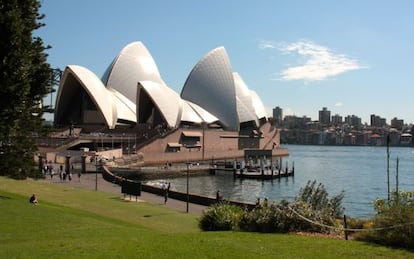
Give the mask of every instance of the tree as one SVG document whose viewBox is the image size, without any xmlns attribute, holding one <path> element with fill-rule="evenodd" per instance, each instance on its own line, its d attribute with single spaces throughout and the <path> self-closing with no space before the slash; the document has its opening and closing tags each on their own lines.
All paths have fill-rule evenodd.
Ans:
<svg viewBox="0 0 414 259">
<path fill-rule="evenodd" d="M 52 87 L 50 66 L 47 62 L 47 55 L 44 51 L 50 47 L 45 47 L 41 38 L 33 35 L 34 31 L 45 25 L 39 22 L 45 16 L 39 14 L 40 2 L 36 0 L 0 0 L 0 30 L 2 35 L 0 39 L 0 96 L 1 100 L 0 107 L 0 116 L 2 120 L 0 124 L 0 175 L 5 175 L 21 179 L 28 177 L 35 177 L 40 174 L 34 163 L 34 156 L 37 149 L 35 144 L 34 137 L 42 128 L 42 109 L 41 104 L 44 97 L 50 92 Z"/>
</svg>

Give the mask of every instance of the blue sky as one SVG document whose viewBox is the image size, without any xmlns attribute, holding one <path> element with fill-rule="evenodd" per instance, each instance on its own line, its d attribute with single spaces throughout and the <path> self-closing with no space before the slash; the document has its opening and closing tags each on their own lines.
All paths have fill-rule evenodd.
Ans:
<svg viewBox="0 0 414 259">
<path fill-rule="evenodd" d="M 414 122 L 414 114 L 410 107 L 414 93 L 413 81 L 414 71 L 414 1 L 356 0 L 342 1 L 250 0 L 177 0 L 173 1 L 163 0 L 43 0 L 41 10 L 46 16 L 42 22 L 47 24 L 35 33 L 43 38 L 44 43 L 53 46 L 48 52 L 50 65 L 63 69 L 70 64 L 80 65 L 88 68 L 100 77 L 113 59 L 124 46 L 134 41 L 142 41 L 151 53 L 165 82 L 179 94 L 192 67 L 209 51 L 219 46 L 224 46 L 229 56 L 233 70 L 239 73 L 249 88 L 257 92 L 271 116 L 271 109 L 279 105 L 285 114 L 310 117 L 314 120 L 318 120 L 318 111 L 325 106 L 334 114 L 360 116 L 363 122 L 369 122 L 369 114 L 376 114 L 387 119 L 388 124 L 394 116 L 408 123 Z"/>
</svg>

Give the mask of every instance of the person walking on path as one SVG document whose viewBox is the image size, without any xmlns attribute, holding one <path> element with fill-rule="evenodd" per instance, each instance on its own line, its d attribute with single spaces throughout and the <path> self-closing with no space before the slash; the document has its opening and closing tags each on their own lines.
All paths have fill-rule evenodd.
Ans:
<svg viewBox="0 0 414 259">
<path fill-rule="evenodd" d="M 33 195 L 30 197 L 29 202 L 34 205 L 37 205 L 38 203 L 38 199 L 37 201 L 36 195 L 34 192 Z"/>
<path fill-rule="evenodd" d="M 217 203 L 221 201 L 222 201 L 222 195 L 219 189 L 216 194 L 216 201 Z"/>
<path fill-rule="evenodd" d="M 168 184 L 166 183 L 163 184 L 164 198 L 164 204 L 166 204 L 168 200 L 168 198 L 170 187 L 171 186 L 169 181 Z"/>
</svg>

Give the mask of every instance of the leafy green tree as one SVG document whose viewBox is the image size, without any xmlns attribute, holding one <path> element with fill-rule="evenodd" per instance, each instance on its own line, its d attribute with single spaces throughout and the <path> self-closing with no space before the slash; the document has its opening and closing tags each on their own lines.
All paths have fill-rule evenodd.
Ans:
<svg viewBox="0 0 414 259">
<path fill-rule="evenodd" d="M 50 47 L 45 47 L 41 38 L 33 35 L 34 31 L 45 25 L 39 22 L 44 16 L 39 14 L 40 2 L 36 0 L 0 0 L 0 30 L 1 34 L 0 43 L 0 116 L 1 120 L 0 127 L 0 175 L 5 175 L 20 179 L 28 177 L 37 177 L 39 172 L 36 168 L 33 159 L 37 148 L 33 137 L 42 130 L 42 100 L 51 90 L 51 69 L 47 61 L 45 50 Z"/>
</svg>

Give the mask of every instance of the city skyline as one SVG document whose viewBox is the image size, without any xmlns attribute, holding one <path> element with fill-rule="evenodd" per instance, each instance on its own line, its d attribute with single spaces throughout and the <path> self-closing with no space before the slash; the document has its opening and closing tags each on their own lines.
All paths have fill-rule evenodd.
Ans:
<svg viewBox="0 0 414 259">
<path fill-rule="evenodd" d="M 285 115 L 308 116 L 315 118 L 320 107 L 329 107 L 333 114 L 356 115 L 361 117 L 363 122 L 369 122 L 369 115 L 376 114 L 389 120 L 396 117 L 408 123 L 414 122 L 414 115 L 407 107 L 414 92 L 411 82 L 411 63 L 414 53 L 414 17 L 410 14 L 414 6 L 413 1 L 348 1 L 339 3 L 327 1 L 272 1 L 268 0 L 254 1 L 213 1 L 202 2 L 186 0 L 168 1 L 139 1 L 125 0 L 121 2 L 89 0 L 57 1 L 43 0 L 40 12 L 47 16 L 42 21 L 47 25 L 36 31 L 46 45 L 50 45 L 48 61 L 53 68 L 64 69 L 66 65 L 74 64 L 88 67 L 100 77 L 121 47 L 133 41 L 142 41 L 149 48 L 167 85 L 179 93 L 192 67 L 205 53 L 219 46 L 224 46 L 228 52 L 233 70 L 240 73 L 249 88 L 257 92 L 266 107 L 269 117 L 275 106 L 283 107 Z"/>
<path fill-rule="evenodd" d="M 368 121 L 362 121 L 362 118 L 357 114 L 346 114 L 332 113 L 332 111 L 327 107 L 321 107 L 322 110 L 318 110 L 318 113 L 325 109 L 330 113 L 329 117 L 331 121 L 338 118 L 339 116 L 342 120 L 342 123 L 344 123 L 346 117 L 353 117 L 358 118 L 361 120 L 361 124 L 363 125 L 365 124 L 370 125 L 372 120 L 372 116 L 385 120 L 385 121 L 387 125 L 391 125 L 392 120 L 403 120 L 404 124 L 409 125 L 413 124 L 412 122 L 408 122 L 401 118 L 397 116 L 394 117 L 390 119 L 384 118 L 383 116 L 374 113 L 370 114 L 369 119 Z M 297 117 L 308 118 L 312 121 L 319 121 L 320 114 L 316 118 L 309 116 L 306 114 L 299 116 L 298 116 L 294 114 L 284 114 L 283 109 L 282 107 L 277 106 L 272 109 L 272 113 L 268 116 L 275 118 L 274 116 L 275 112 L 274 110 L 276 109 L 280 109 L 282 113 L 282 120 L 287 116 L 292 116 Z"/>
</svg>

